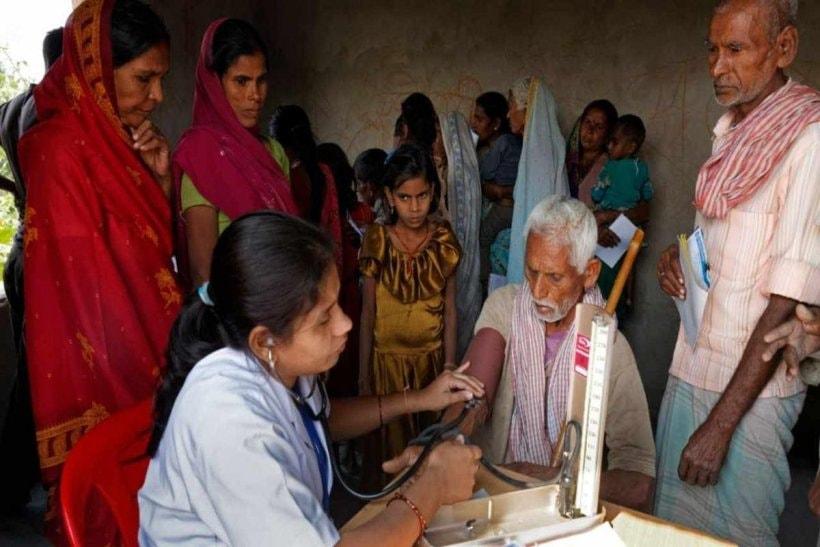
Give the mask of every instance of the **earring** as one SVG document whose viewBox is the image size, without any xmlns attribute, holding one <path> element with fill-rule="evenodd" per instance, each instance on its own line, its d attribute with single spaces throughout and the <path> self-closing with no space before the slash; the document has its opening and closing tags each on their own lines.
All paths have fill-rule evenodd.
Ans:
<svg viewBox="0 0 820 547">
<path fill-rule="evenodd" d="M 273 357 L 272 351 L 272 347 L 268 347 L 268 351 L 267 356 L 268 357 L 269 373 L 272 375 L 276 374 L 275 373 L 275 368 L 276 362 L 274 358 Z"/>
</svg>

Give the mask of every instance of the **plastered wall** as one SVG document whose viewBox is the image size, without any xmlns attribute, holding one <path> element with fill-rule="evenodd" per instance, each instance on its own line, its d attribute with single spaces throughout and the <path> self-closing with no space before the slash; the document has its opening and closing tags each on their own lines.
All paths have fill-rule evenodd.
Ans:
<svg viewBox="0 0 820 547">
<path fill-rule="evenodd" d="M 201 36 L 208 21 L 223 14 L 246 18 L 255 23 L 272 46 L 270 104 L 297 102 L 307 109 L 320 140 L 339 142 L 351 156 L 370 146 L 390 147 L 392 129 L 402 98 L 417 89 L 430 95 L 440 114 L 455 109 L 469 115 L 474 97 L 486 90 L 506 91 L 514 79 L 528 75 L 541 76 L 555 96 L 565 135 L 585 104 L 596 98 L 609 98 L 622 113 L 636 113 L 645 120 L 649 134 L 641 155 L 648 162 L 656 191 L 646 247 L 639 259 L 635 314 L 624 327 L 635 351 L 654 418 L 658 410 L 679 320 L 672 303 L 657 287 L 654 268 L 661 251 L 678 233 L 691 229 L 694 214 L 691 202 L 698 167 L 709 155 L 711 128 L 721 112 L 712 97 L 704 44 L 712 2 L 708 0 L 448 1 L 359 1 L 281 0 L 265 2 L 208 0 L 204 1 L 153 2 L 169 23 L 173 37 L 173 71 L 168 81 L 168 98 L 159 115 L 160 123 L 174 140 L 189 123 L 192 94 L 192 75 Z M 801 46 L 792 74 L 811 85 L 820 86 L 820 0 L 800 0 Z"/>
</svg>

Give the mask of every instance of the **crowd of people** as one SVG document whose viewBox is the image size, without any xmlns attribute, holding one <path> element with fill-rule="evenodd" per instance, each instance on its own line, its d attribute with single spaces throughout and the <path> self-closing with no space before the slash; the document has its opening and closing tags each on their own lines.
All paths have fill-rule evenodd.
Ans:
<svg viewBox="0 0 820 547">
<path fill-rule="evenodd" d="M 62 466 L 81 436 L 110 415 L 153 396 L 154 426 L 147 451 L 152 460 L 139 495 L 141 544 L 253 544 L 266 537 L 300 545 L 414 543 L 440 506 L 471 497 L 480 455 L 535 477 L 550 477 L 569 396 L 576 303 L 606 305 L 622 262 L 611 268 L 595 257 L 596 248 L 620 243 L 610 226 L 621 215 L 646 228 L 654 192 L 647 164 L 639 156 L 648 128 L 637 114 L 621 115 L 608 99 L 589 102 L 565 140 L 558 123 L 556 101 L 541 79 L 529 76 L 477 97 L 470 113 L 438 113 L 428 95 L 415 91 L 397 105 L 393 150 L 365 149 L 351 161 L 338 143 L 317 142 L 308 113 L 299 105 L 279 105 L 265 124 L 269 53 L 260 32 L 246 21 L 224 17 L 208 25 L 196 65 L 192 123 L 173 149 L 150 117 L 162 100 L 173 40 L 161 18 L 140 0 L 85 0 L 43 44 L 49 68 L 42 81 L 0 109 L 0 142 L 9 153 L 15 181 L 4 181 L 24 218 L 5 275 L 18 358 L 0 395 L 7 422 L 0 425 L 5 507 L 24 504 L 35 480 L 49 490 L 48 530 L 53 541 L 63 541 L 56 504 Z M 820 345 L 820 93 L 785 74 L 798 52 L 796 0 L 721 0 L 714 9 L 707 42 L 715 97 L 728 110 L 716 126 L 712 154 L 699 172 L 694 201 L 708 259 L 709 292 L 695 341 L 679 333 L 655 437 L 636 361 L 625 335 L 615 337 L 606 424 L 606 468 L 601 480 L 602 498 L 747 545 L 774 545 L 789 479 L 787 454 L 806 392 L 799 367 Z M 397 492 L 380 515 L 358 528 L 341 534 L 329 514 L 336 443 L 361 438 L 343 449 L 367 486 L 380 487 L 416 460 L 419 450 L 408 444 L 428 426 L 458 414 L 473 398 L 459 438 L 438 444 L 410 484 Z M 676 243 L 664 252 L 658 265 L 659 288 L 676 299 L 688 292 Z M 102 543 L 115 533 L 101 506 L 88 509 Z M 628 314 L 628 291 L 618 315 Z M 811 504 L 820 512 L 820 487 Z"/>
</svg>

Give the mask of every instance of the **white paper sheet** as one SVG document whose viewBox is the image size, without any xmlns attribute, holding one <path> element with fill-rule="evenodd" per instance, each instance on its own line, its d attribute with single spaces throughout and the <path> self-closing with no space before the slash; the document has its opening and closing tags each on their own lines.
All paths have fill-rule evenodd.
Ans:
<svg viewBox="0 0 820 547">
<path fill-rule="evenodd" d="M 697 339 L 703 314 L 708 296 L 708 284 L 702 276 L 701 260 L 705 262 L 706 258 L 699 253 L 693 251 L 697 250 L 694 234 L 687 238 L 683 235 L 679 239 L 680 251 L 679 255 L 686 291 L 686 298 L 682 300 L 677 298 L 673 298 L 681 319 L 687 344 L 694 348 Z"/>
<path fill-rule="evenodd" d="M 611 268 L 614 268 L 617 263 L 625 253 L 632 239 L 637 228 L 625 215 L 621 214 L 608 228 L 620 238 L 620 242 L 615 247 L 604 247 L 598 244 L 595 255 Z"/>
<path fill-rule="evenodd" d="M 612 526 L 614 530 L 625 544 L 633 547 L 728 547 L 735 544 L 702 534 L 693 529 L 687 529 L 677 526 L 672 523 L 661 522 L 624 511 L 618 514 L 612 522 Z"/>
</svg>

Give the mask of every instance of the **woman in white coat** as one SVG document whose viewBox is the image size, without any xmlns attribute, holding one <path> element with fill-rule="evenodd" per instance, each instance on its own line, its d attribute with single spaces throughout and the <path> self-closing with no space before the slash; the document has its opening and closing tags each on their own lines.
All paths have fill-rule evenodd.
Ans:
<svg viewBox="0 0 820 547">
<path fill-rule="evenodd" d="M 332 477 L 327 440 L 320 422 L 326 416 L 332 438 L 339 440 L 360 435 L 407 412 L 441 409 L 456 401 L 483 395 L 481 383 L 459 370 L 443 374 L 423 391 L 333 401 L 333 413 L 316 378 L 333 366 L 344 347 L 351 324 L 338 305 L 339 280 L 331 241 L 314 226 L 280 213 L 267 212 L 250 214 L 232 223 L 220 237 L 214 251 L 210 281 L 188 299 L 171 333 L 166 372 L 156 397 L 154 429 L 149 449 L 153 456 L 140 494 L 140 545 L 216 544 L 221 545 L 412 545 L 440 506 L 470 497 L 481 450 L 452 441 L 438 444 L 410 485 L 400 491 L 377 518 L 341 536 L 327 514 Z M 409 451 L 385 465 L 385 471 L 398 472 L 413 459 Z"/>
</svg>

